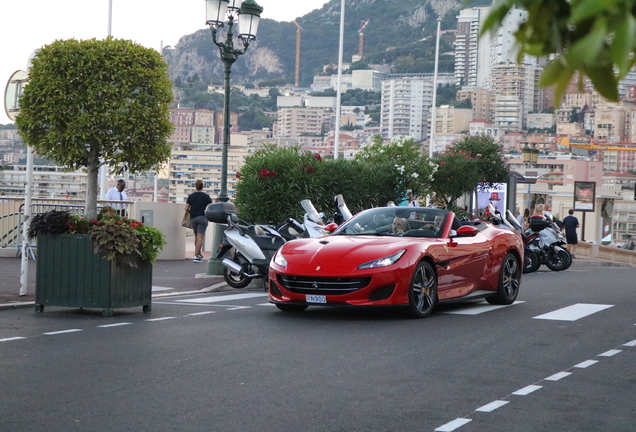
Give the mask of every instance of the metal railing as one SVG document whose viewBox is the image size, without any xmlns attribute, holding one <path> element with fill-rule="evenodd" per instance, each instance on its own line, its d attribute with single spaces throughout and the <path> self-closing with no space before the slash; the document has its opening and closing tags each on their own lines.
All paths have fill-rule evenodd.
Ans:
<svg viewBox="0 0 636 432">
<path fill-rule="evenodd" d="M 0 248 L 15 247 L 19 249 L 22 241 L 22 222 L 24 219 L 24 198 L 10 198 L 0 197 Z M 84 214 L 84 200 L 64 199 L 32 199 L 31 210 L 32 215 L 46 212 L 52 210 L 65 210 L 72 214 L 80 216 Z M 100 201 L 98 203 L 98 209 L 107 206 L 123 210 L 130 216 L 134 209 L 134 202 L 128 201 Z"/>
</svg>

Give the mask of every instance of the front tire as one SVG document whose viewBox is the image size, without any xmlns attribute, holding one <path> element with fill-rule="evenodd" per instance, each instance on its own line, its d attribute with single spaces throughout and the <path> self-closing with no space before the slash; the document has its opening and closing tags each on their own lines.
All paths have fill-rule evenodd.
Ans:
<svg viewBox="0 0 636 432">
<path fill-rule="evenodd" d="M 523 274 L 534 272 L 538 270 L 541 264 L 540 256 L 535 252 L 527 248 L 524 252 L 524 263 Z"/>
<path fill-rule="evenodd" d="M 562 271 L 569 267 L 570 262 L 569 257 L 564 253 L 560 253 L 563 251 L 558 251 L 550 250 L 546 258 L 546 265 L 550 270 L 555 271 Z"/>
<path fill-rule="evenodd" d="M 407 309 L 410 316 L 414 318 L 423 318 L 428 317 L 432 313 L 438 302 L 437 289 L 437 278 L 433 268 L 428 262 L 422 261 L 417 265 L 410 284 L 408 296 L 409 302 Z"/>
<path fill-rule="evenodd" d="M 522 270 L 517 257 L 513 253 L 508 253 L 504 259 L 501 267 L 497 292 L 495 296 L 487 298 L 487 302 L 494 305 L 510 305 L 516 300 L 519 290 Z"/>
</svg>

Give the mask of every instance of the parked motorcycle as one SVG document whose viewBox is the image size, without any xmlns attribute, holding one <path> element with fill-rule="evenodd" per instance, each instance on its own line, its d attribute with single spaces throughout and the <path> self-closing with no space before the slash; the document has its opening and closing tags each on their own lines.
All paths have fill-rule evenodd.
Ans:
<svg viewBox="0 0 636 432">
<path fill-rule="evenodd" d="M 234 204 L 226 202 L 224 203 L 215 203 L 208 205 L 205 211 L 206 218 L 211 222 L 227 224 L 228 228 L 224 232 L 224 239 L 217 252 L 216 258 L 221 259 L 224 269 L 224 281 L 233 288 L 245 288 L 253 279 L 266 278 L 270 262 L 275 253 L 286 241 L 282 234 L 274 228 L 266 225 L 249 224 L 239 219 Z M 279 231 L 284 227 L 293 227 L 294 219 L 288 219 L 284 224 L 278 227 Z"/>
<path fill-rule="evenodd" d="M 541 257 L 534 247 L 531 246 L 532 243 L 540 234 L 530 231 L 524 231 L 523 228 L 511 212 L 507 209 L 505 220 L 509 226 L 520 234 L 524 243 L 524 260 L 523 273 L 525 274 L 537 271 L 542 264 Z"/>
<path fill-rule="evenodd" d="M 546 213 L 544 219 L 533 217 L 537 219 L 531 218 L 530 229 L 540 234 L 529 243 L 529 247 L 539 255 L 542 264 L 545 264 L 550 270 L 557 271 L 562 271 L 568 269 L 572 263 L 572 257 L 568 250 L 562 246 L 566 244 L 566 239 L 550 213 Z"/>
</svg>

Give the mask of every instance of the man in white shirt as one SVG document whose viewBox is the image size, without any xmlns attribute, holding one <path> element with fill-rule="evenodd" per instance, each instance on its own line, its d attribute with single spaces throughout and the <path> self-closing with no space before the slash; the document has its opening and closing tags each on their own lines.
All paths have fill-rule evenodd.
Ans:
<svg viewBox="0 0 636 432">
<path fill-rule="evenodd" d="M 106 192 L 105 197 L 105 201 L 127 201 L 128 199 L 125 190 L 126 184 L 124 180 L 120 178 L 117 182 L 115 187 L 111 188 Z M 126 214 L 125 207 L 127 206 L 124 204 L 108 204 L 112 207 L 116 209 L 121 216 L 125 216 Z"/>
</svg>

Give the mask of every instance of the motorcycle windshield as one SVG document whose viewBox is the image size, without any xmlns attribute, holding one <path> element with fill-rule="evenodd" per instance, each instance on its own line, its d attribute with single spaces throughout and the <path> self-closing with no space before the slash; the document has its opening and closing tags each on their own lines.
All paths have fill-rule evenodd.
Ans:
<svg viewBox="0 0 636 432">
<path fill-rule="evenodd" d="M 308 218 L 315 223 L 320 225 L 324 225 L 324 222 L 323 222 L 321 217 L 309 199 L 305 200 L 301 200 L 301 205 L 305 211 L 307 215 Z"/>
<path fill-rule="evenodd" d="M 510 210 L 506 210 L 506 219 L 515 229 L 519 231 L 523 231 L 523 229 L 514 216 L 511 212 Z"/>
<path fill-rule="evenodd" d="M 340 212 L 343 217 L 344 221 L 345 221 L 353 217 L 352 213 L 351 213 L 346 204 L 342 195 L 338 194 L 336 197 L 337 205 Z"/>
</svg>

